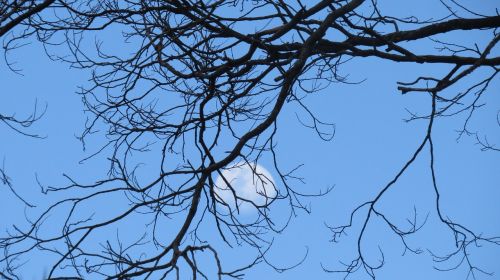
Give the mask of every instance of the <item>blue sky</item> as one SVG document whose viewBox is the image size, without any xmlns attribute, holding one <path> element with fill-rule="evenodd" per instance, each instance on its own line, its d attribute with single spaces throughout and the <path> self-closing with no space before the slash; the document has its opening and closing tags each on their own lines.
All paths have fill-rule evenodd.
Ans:
<svg viewBox="0 0 500 280">
<path fill-rule="evenodd" d="M 423 113 L 429 110 L 429 97 L 417 93 L 403 96 L 396 91 L 396 81 L 408 81 L 420 74 L 443 73 L 446 67 L 389 63 L 373 59 L 360 59 L 345 65 L 343 71 L 353 81 L 366 80 L 358 85 L 336 84 L 304 100 L 322 120 L 335 123 L 336 133 L 333 141 L 325 142 L 296 120 L 295 114 L 304 114 L 298 106 L 287 107 L 278 119 L 278 152 L 283 155 L 280 163 L 284 169 L 291 169 L 300 164 L 305 164 L 297 171 L 305 183 L 295 182 L 298 190 L 314 193 L 335 186 L 332 192 L 325 196 L 304 200 L 310 204 L 311 214 L 299 213 L 282 234 L 271 235 L 275 242 L 267 257 L 274 264 L 285 267 L 292 265 L 308 252 L 305 262 L 296 268 L 279 274 L 263 263 L 247 272 L 247 279 L 342 279 L 342 275 L 323 273 L 320 263 L 331 269 L 341 269 L 340 261 L 349 261 L 355 247 L 352 238 L 357 233 L 354 226 L 339 243 L 331 243 L 332 234 L 324 224 L 334 226 L 346 223 L 350 213 L 357 205 L 372 198 L 396 173 L 410 157 L 425 135 L 426 121 L 404 122 L 409 116 L 407 110 Z M 78 163 L 92 152 L 93 142 L 85 152 L 75 135 L 80 134 L 86 121 L 79 95 L 75 94 L 78 85 L 86 84 L 88 73 L 48 59 L 39 44 L 34 43 L 14 52 L 12 58 L 22 70 L 20 75 L 9 71 L 4 62 L 0 63 L 0 112 L 23 116 L 29 114 L 36 101 L 41 109 L 47 104 L 47 110 L 43 118 L 27 131 L 43 135 L 44 139 L 27 138 L 0 126 L 0 158 L 4 158 L 5 168 L 18 192 L 28 200 L 40 205 L 35 212 L 55 199 L 41 195 L 34 176 L 45 185 L 60 185 L 68 182 L 62 175 L 67 174 L 89 182 L 106 174 L 102 159 L 92 159 L 83 164 Z M 382 223 L 371 224 L 365 241 L 369 259 L 375 262 L 379 259 L 378 246 L 382 248 L 387 264 L 376 273 L 382 279 L 466 279 L 467 266 L 448 272 L 437 271 L 427 250 L 442 252 L 452 248 L 453 236 L 436 219 L 432 186 L 429 167 L 429 154 L 426 150 L 386 195 L 379 207 L 403 226 L 416 208 L 420 219 L 429 218 L 422 230 L 408 239 L 410 244 L 425 251 L 419 255 L 408 254 L 401 256 L 403 248 L 400 240 Z M 434 131 L 437 180 L 441 190 L 443 210 L 447 216 L 486 236 L 500 236 L 500 154 L 495 152 L 482 152 L 474 137 L 465 136 L 457 141 L 457 130 L 462 127 L 466 115 L 438 119 Z M 470 122 L 470 129 L 486 135 L 491 142 L 500 144 L 500 128 L 497 122 L 500 100 L 498 93 L 499 84 L 497 78 L 482 101 L 488 104 L 477 111 Z M 0 230 L 23 220 L 25 207 L 0 184 Z M 491 278 L 479 273 L 477 279 L 498 279 L 500 272 L 500 247 L 485 246 L 474 251 L 472 257 L 476 264 L 487 271 L 495 273 Z M 34 254 L 25 266 L 25 279 L 39 279 L 45 268 L 46 256 Z M 253 253 L 246 248 L 221 247 L 227 258 L 227 264 L 234 265 Z M 208 223 L 204 228 L 206 238 L 222 245 Z M 394 11 L 412 13 L 421 9 L 424 5 L 416 5 L 411 7 L 401 6 Z M 116 206 L 109 202 L 95 205 L 95 211 L 111 211 Z M 493 1 L 485 1 L 474 8 L 488 10 L 499 6 Z M 364 274 L 355 274 L 352 279 L 368 279 Z M 480 34 L 471 34 L 470 40 L 484 36 Z M 140 216 L 130 223 L 140 225 Z M 452 262 L 439 267 L 444 268 L 452 266 Z M 279 216 L 281 210 L 278 206 L 275 215 Z"/>
</svg>

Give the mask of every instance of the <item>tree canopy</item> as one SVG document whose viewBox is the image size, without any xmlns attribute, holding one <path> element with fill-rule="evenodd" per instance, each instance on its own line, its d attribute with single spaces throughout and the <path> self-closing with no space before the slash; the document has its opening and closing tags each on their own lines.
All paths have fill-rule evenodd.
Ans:
<svg viewBox="0 0 500 280">
<path fill-rule="evenodd" d="M 441 17 L 422 18 L 398 10 L 389 12 L 392 1 L 338 0 L 299 1 L 265 0 L 240 0 L 94 1 L 70 0 L 20 1 L 0 0 L 0 36 L 3 40 L 5 63 L 13 72 L 20 72 L 22 67 L 13 62 L 25 43 L 38 41 L 50 59 L 88 73 L 89 79 L 78 90 L 87 120 L 78 138 L 87 152 L 84 162 L 98 158 L 107 172 L 102 176 L 87 175 L 84 182 L 65 174 L 68 184 L 55 186 L 39 183 L 43 194 L 55 201 L 41 211 L 18 193 L 6 170 L 0 169 L 0 181 L 35 215 L 11 227 L 0 238 L 0 278 L 22 279 L 23 262 L 35 253 L 50 256 L 51 266 L 47 272 L 46 279 L 158 279 L 239 278 L 262 261 L 279 272 L 301 265 L 301 261 L 284 268 L 275 265 L 266 256 L 275 234 L 283 233 L 297 214 L 310 211 L 309 199 L 327 200 L 335 195 L 334 188 L 301 188 L 300 166 L 283 168 L 288 156 L 278 151 L 282 140 L 278 132 L 289 119 L 280 119 L 287 107 L 297 108 L 297 120 L 326 142 L 337 137 L 335 124 L 319 117 L 307 101 L 312 95 L 363 81 L 351 80 L 344 70 L 355 62 L 364 60 L 409 64 L 411 80 L 395 81 L 400 97 L 424 96 L 419 112 L 409 111 L 407 122 L 425 124 L 417 145 L 409 148 L 407 157 L 369 199 L 354 206 L 344 225 L 327 224 L 333 241 L 341 243 L 344 234 L 354 238 L 352 258 L 341 267 L 323 266 L 324 273 L 333 278 L 359 273 L 374 279 L 386 262 L 381 247 L 378 261 L 374 261 L 364 241 L 370 233 L 369 226 L 377 220 L 398 237 L 405 252 L 419 254 L 425 251 L 410 244 L 407 240 L 425 226 L 426 218 L 418 218 L 417 209 L 405 225 L 391 217 L 391 210 L 381 206 L 389 193 L 420 157 L 425 159 L 433 193 L 429 197 L 432 212 L 449 233 L 456 248 L 443 254 L 430 253 L 437 263 L 459 260 L 451 269 L 464 266 L 472 277 L 489 273 L 469 257 L 479 247 L 500 245 L 500 237 L 483 234 L 452 218 L 442 205 L 435 149 L 436 122 L 457 116 L 465 116 L 458 135 L 475 139 L 480 149 L 493 153 L 499 148 L 469 127 L 469 121 L 480 107 L 497 105 L 482 103 L 486 95 L 493 94 L 500 63 L 498 48 L 500 20 L 498 10 L 483 14 L 455 0 L 434 2 L 441 10 Z M 35 105 L 35 111 L 26 119 L 0 112 L 1 129 L 13 129 L 27 136 L 42 137 L 25 129 L 38 121 L 46 110 Z M 229 251 L 236 251 L 251 248 L 256 258 L 238 267 L 226 267 Z M 245 193 L 237 179 L 243 178 L 257 187 L 253 194 Z M 116 232 L 132 231 L 140 235 L 133 241 L 123 242 Z M 296 149 L 308 149 L 307 142 Z M 435 72 L 421 66 L 437 67 Z M 365 170 L 356 170 L 360 177 Z"/>
</svg>

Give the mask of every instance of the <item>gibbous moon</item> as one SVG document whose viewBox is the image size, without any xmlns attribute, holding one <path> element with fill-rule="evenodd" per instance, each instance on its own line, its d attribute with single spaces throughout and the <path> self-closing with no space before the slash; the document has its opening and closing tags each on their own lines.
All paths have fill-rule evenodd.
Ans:
<svg viewBox="0 0 500 280">
<path fill-rule="evenodd" d="M 222 171 L 222 176 L 219 175 L 215 182 L 215 186 L 214 190 L 217 201 L 222 204 L 226 203 L 232 212 L 237 211 L 237 204 L 240 211 L 246 212 L 252 209 L 256 206 L 266 206 L 270 204 L 277 195 L 277 191 L 272 176 L 265 168 L 258 164 L 254 163 L 248 163 L 245 162 L 232 165 Z"/>
</svg>

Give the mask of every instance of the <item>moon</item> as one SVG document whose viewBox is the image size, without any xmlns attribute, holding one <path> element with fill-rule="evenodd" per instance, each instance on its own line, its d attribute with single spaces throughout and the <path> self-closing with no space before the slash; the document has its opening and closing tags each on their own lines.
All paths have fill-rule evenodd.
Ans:
<svg viewBox="0 0 500 280">
<path fill-rule="evenodd" d="M 217 202 L 227 205 L 233 213 L 236 211 L 247 213 L 256 207 L 268 207 L 277 196 L 276 186 L 270 172 L 260 165 L 256 163 L 241 162 L 232 165 L 223 170 L 221 175 L 219 175 L 215 182 L 214 192 Z"/>
</svg>

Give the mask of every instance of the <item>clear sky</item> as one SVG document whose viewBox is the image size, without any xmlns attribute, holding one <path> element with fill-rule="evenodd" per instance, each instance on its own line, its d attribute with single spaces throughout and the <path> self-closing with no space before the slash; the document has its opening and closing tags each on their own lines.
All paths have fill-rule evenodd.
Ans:
<svg viewBox="0 0 500 280">
<path fill-rule="evenodd" d="M 361 203 L 372 198 L 396 173 L 410 157 L 425 135 L 426 121 L 405 122 L 409 111 L 422 113 L 429 109 L 429 98 L 418 94 L 400 95 L 395 81 L 407 81 L 423 73 L 443 73 L 443 67 L 388 63 L 373 59 L 360 59 L 345 65 L 343 71 L 353 81 L 365 81 L 355 85 L 336 84 L 304 100 L 322 120 L 335 123 L 336 133 L 332 141 L 326 142 L 298 122 L 295 115 L 304 113 L 296 106 L 287 107 L 278 120 L 278 149 L 283 167 L 291 169 L 303 163 L 297 174 L 304 178 L 304 184 L 297 182 L 296 189 L 313 193 L 335 186 L 332 192 L 322 197 L 305 199 L 310 204 L 311 214 L 299 213 L 283 233 L 273 235 L 274 244 L 269 253 L 269 261 L 278 266 L 287 267 L 302 259 L 307 251 L 307 257 L 301 266 L 279 274 L 263 263 L 247 272 L 247 279 L 342 279 L 343 275 L 325 273 L 320 266 L 334 270 L 343 268 L 339 261 L 349 262 L 355 248 L 352 237 L 356 234 L 356 226 L 348 231 L 339 244 L 330 242 L 332 234 L 327 227 L 345 224 L 352 210 Z M 0 62 L 0 112 L 5 114 L 14 113 L 21 117 L 30 113 L 36 101 L 41 110 L 47 105 L 47 110 L 43 118 L 26 131 L 46 136 L 44 139 L 33 139 L 16 133 L 0 125 L 0 157 L 4 162 L 4 167 L 19 193 L 42 208 L 53 199 L 40 194 L 36 178 L 44 185 L 61 185 L 68 182 L 62 174 L 68 174 L 82 180 L 91 180 L 103 175 L 103 162 L 98 159 L 79 164 L 80 160 L 92 153 L 91 148 L 83 152 L 81 142 L 74 136 L 80 134 L 86 120 L 76 86 L 85 85 L 89 72 L 71 69 L 67 65 L 49 60 L 37 42 L 13 52 L 11 58 L 22 71 L 20 75 L 8 70 L 4 62 Z M 386 265 L 376 273 L 382 279 L 466 279 L 468 267 L 464 266 L 449 272 L 438 271 L 433 267 L 448 268 L 457 262 L 436 265 L 427 250 L 442 252 L 453 248 L 453 236 L 436 218 L 428 152 L 424 152 L 386 196 L 380 205 L 382 209 L 403 227 L 416 209 L 421 222 L 429 214 L 426 225 L 416 234 L 408 239 L 410 246 L 422 248 L 424 253 L 417 255 L 408 252 L 402 257 L 404 248 L 398 236 L 394 235 L 383 223 L 372 223 L 366 242 L 370 258 L 375 264 L 380 257 L 378 247 L 383 249 Z M 434 132 L 437 178 L 441 191 L 444 214 L 486 236 L 500 236 L 500 153 L 480 150 L 474 137 L 465 136 L 457 140 L 458 132 L 467 116 L 462 114 L 454 117 L 438 119 Z M 470 128 L 500 146 L 500 128 L 496 120 L 500 109 L 499 82 L 497 78 L 482 101 L 488 105 L 479 109 L 470 121 Z M 12 224 L 22 223 L 26 209 L 4 186 L 0 185 L 0 228 L 2 232 Z M 473 251 L 471 258 L 483 270 L 495 273 L 492 277 L 477 273 L 477 279 L 500 279 L 500 247 L 485 246 Z M 36 279 L 44 273 L 46 257 L 36 253 L 25 266 L 26 279 Z M 234 259 L 251 253 L 246 248 L 222 248 L 228 257 L 228 264 L 238 263 Z M 500 7 L 496 1 L 476 1 L 472 6 L 481 11 Z M 394 12 L 412 13 L 426 8 L 414 2 L 414 6 L 399 6 Z M 217 239 L 216 231 L 207 226 L 206 239 Z M 96 205 L 94 211 L 106 211 L 114 205 L 109 202 L 105 205 Z M 366 275 L 358 274 L 351 279 L 368 279 Z"/>
</svg>

